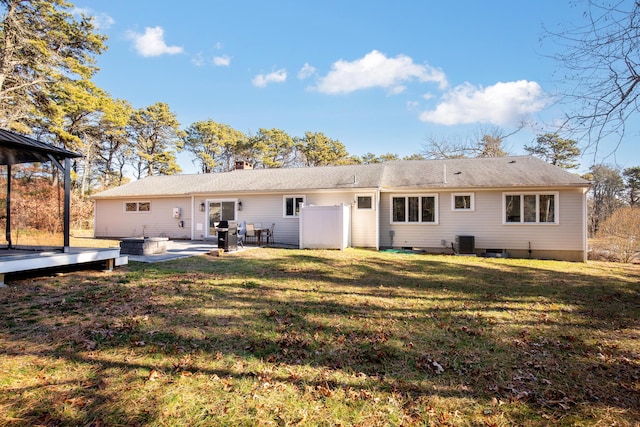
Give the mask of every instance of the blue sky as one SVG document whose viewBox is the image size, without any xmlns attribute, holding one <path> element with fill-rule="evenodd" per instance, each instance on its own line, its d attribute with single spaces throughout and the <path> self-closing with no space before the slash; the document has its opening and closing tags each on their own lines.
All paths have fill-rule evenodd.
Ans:
<svg viewBox="0 0 640 427">
<path fill-rule="evenodd" d="M 529 124 L 505 143 L 511 154 L 524 154 L 523 145 L 532 143 L 536 134 L 555 131 L 548 125 L 563 116 L 553 98 L 562 88 L 553 54 L 554 44 L 542 39 L 545 27 L 552 30 L 581 21 L 582 9 L 566 1 L 550 0 L 524 1 L 427 1 L 330 0 L 316 1 L 193 1 L 186 3 L 161 0 L 95 0 L 75 3 L 78 10 L 94 16 L 102 32 L 108 36 L 108 51 L 98 57 L 97 84 L 115 97 L 128 100 L 136 109 L 164 101 L 175 112 L 183 128 L 197 121 L 211 119 L 246 133 L 255 133 L 260 128 L 279 128 L 294 136 L 303 136 L 306 131 L 321 132 L 344 143 L 350 154 L 361 155 L 370 152 L 378 155 L 390 152 L 404 156 L 420 152 L 428 138 L 464 139 L 496 126 L 509 134 L 524 120 Z M 638 138 L 638 133 L 629 134 L 616 153 L 605 160 L 626 167 L 640 165 L 640 157 L 632 141 Z M 582 160 L 582 170 L 609 155 L 612 149 L 600 148 L 597 154 L 588 149 Z M 185 173 L 197 171 L 186 154 L 178 158 Z"/>
</svg>

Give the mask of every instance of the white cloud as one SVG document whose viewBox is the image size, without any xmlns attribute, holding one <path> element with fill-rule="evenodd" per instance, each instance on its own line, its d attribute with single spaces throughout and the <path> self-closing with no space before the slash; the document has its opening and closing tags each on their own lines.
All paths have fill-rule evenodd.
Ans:
<svg viewBox="0 0 640 427">
<path fill-rule="evenodd" d="M 164 54 L 175 55 L 183 52 L 183 48 L 179 46 L 168 46 L 164 40 L 164 31 L 162 27 L 157 26 L 155 27 L 146 27 L 143 35 L 130 30 L 127 34 L 130 39 L 134 41 L 136 51 L 141 55 L 145 57 L 159 56 Z"/>
<path fill-rule="evenodd" d="M 259 87 L 266 87 L 270 83 L 280 83 L 286 81 L 287 73 L 285 69 L 281 69 L 266 75 L 262 74 L 257 75 L 252 81 L 253 85 Z"/>
<path fill-rule="evenodd" d="M 450 125 L 474 123 L 488 123 L 498 125 L 506 125 L 515 123 L 530 114 L 541 110 L 546 106 L 545 95 L 540 85 L 536 82 L 521 80 L 513 82 L 501 82 L 485 88 L 475 86 L 469 83 L 458 86 L 443 96 L 442 101 L 434 110 L 424 111 L 420 116 L 420 120 L 439 124 Z"/>
<path fill-rule="evenodd" d="M 419 102 L 415 101 L 407 101 L 406 105 L 408 110 L 414 110 L 418 109 L 419 105 Z"/>
<path fill-rule="evenodd" d="M 71 12 L 71 13 L 76 19 L 82 17 L 83 15 L 91 18 L 91 20 L 94 25 L 98 30 L 102 30 L 110 28 L 114 23 L 115 25 L 115 20 L 110 16 L 104 13 L 100 13 L 96 14 L 91 9 L 85 8 L 74 7 Z"/>
<path fill-rule="evenodd" d="M 214 65 L 219 66 L 229 66 L 231 62 L 231 58 L 227 55 L 222 55 L 224 56 L 217 56 L 213 58 L 213 61 Z"/>
<path fill-rule="evenodd" d="M 191 62 L 195 65 L 193 66 L 199 67 L 203 66 L 205 62 L 205 60 L 202 54 L 203 53 L 197 53 L 191 58 Z"/>
<path fill-rule="evenodd" d="M 307 63 L 304 64 L 304 65 L 299 71 L 297 75 L 298 79 L 303 80 L 308 78 L 316 74 L 316 68 Z"/>
<path fill-rule="evenodd" d="M 396 95 L 401 93 L 405 91 L 406 90 L 406 86 L 402 85 L 398 85 L 393 87 L 389 90 L 389 94 L 392 95 Z"/>
<path fill-rule="evenodd" d="M 363 57 L 352 62 L 341 60 L 334 63 L 330 72 L 320 79 L 315 89 L 322 93 L 335 94 L 344 94 L 359 90 L 377 87 L 385 88 L 392 94 L 401 92 L 405 89 L 403 83 L 414 80 L 437 83 L 441 89 L 447 88 L 446 76 L 442 70 L 426 65 L 415 64 L 412 58 L 405 55 L 399 55 L 393 58 L 388 58 L 384 53 L 374 50 Z"/>
</svg>

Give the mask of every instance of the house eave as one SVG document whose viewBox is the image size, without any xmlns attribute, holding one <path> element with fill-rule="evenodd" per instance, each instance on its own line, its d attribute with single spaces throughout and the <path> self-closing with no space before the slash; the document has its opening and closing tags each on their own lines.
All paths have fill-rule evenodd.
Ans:
<svg viewBox="0 0 640 427">
<path fill-rule="evenodd" d="M 298 194 L 302 193 L 306 194 L 321 193 L 363 192 L 374 192 L 378 190 L 378 187 L 351 187 L 349 188 L 330 188 L 308 189 L 293 188 L 285 189 L 253 190 L 228 190 L 218 191 L 214 190 L 202 192 L 202 191 L 197 192 L 160 194 L 137 194 L 97 196 L 92 196 L 91 200 L 112 200 L 144 198 L 151 199 L 161 199 L 183 197 L 183 198 L 198 197 L 204 197 L 212 195 L 225 195 L 229 196 L 236 195 L 253 195 L 276 194 Z"/>
<path fill-rule="evenodd" d="M 384 187 L 380 188 L 380 191 L 385 192 L 416 191 L 414 192 L 427 191 L 443 191 L 447 192 L 452 191 L 510 191 L 520 189 L 530 191 L 557 189 L 570 189 L 589 188 L 589 185 L 579 184 L 527 184 L 519 183 L 519 184 L 495 186 L 472 186 L 468 185 L 464 186 L 439 185 L 427 185 L 421 186 L 417 185 L 393 187 Z"/>
</svg>

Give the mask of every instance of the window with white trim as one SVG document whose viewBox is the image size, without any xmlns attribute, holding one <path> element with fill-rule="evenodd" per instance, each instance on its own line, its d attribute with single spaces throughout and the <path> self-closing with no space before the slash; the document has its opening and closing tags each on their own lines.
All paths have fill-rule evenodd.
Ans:
<svg viewBox="0 0 640 427">
<path fill-rule="evenodd" d="M 286 218 L 292 218 L 299 217 L 300 209 L 301 204 L 305 203 L 305 195 L 294 195 L 290 196 L 283 196 L 283 216 Z"/>
<path fill-rule="evenodd" d="M 475 211 L 475 200 L 474 193 L 452 193 L 452 211 Z"/>
<path fill-rule="evenodd" d="M 216 236 L 218 232 L 217 228 L 220 221 L 237 221 L 236 215 L 237 209 L 237 199 L 215 199 L 213 200 L 207 200 L 208 220 L 208 225 L 209 229 L 208 234 L 209 237 Z"/>
<path fill-rule="evenodd" d="M 359 210 L 373 210 L 373 196 L 371 195 L 356 195 L 356 208 Z"/>
<path fill-rule="evenodd" d="M 146 201 L 142 202 L 125 202 L 124 205 L 124 209 L 126 213 L 146 213 L 150 212 L 150 202 Z"/>
<path fill-rule="evenodd" d="M 391 223 L 426 223 L 437 224 L 437 195 L 407 195 L 405 196 L 392 196 L 391 201 Z"/>
<path fill-rule="evenodd" d="M 558 224 L 558 192 L 553 192 L 549 193 L 545 192 L 543 193 L 503 193 L 503 223 L 508 224 Z"/>
</svg>

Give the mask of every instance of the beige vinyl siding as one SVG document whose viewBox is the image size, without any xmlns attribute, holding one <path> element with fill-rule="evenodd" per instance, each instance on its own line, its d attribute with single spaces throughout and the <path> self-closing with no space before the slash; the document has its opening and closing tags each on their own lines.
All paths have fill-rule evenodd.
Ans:
<svg viewBox="0 0 640 427">
<path fill-rule="evenodd" d="M 391 199 L 395 193 L 384 193 L 381 197 L 380 227 L 381 233 L 381 246 L 408 247 L 418 247 L 440 249 L 450 248 L 457 235 L 471 235 L 475 237 L 475 247 L 481 249 L 528 250 L 530 242 L 532 250 L 559 251 L 584 251 L 583 230 L 585 224 L 583 204 L 584 197 L 582 189 L 558 190 L 558 224 L 503 224 L 503 191 L 473 191 L 475 198 L 475 211 L 451 211 L 451 192 L 438 192 L 438 224 L 390 224 L 390 207 Z M 510 189 L 508 193 L 517 193 L 517 190 Z M 394 233 L 392 242 L 390 231 Z M 527 188 L 523 193 L 532 191 Z"/>
<path fill-rule="evenodd" d="M 443 234 L 441 229 L 438 224 L 426 223 L 400 223 L 391 224 L 391 201 L 393 196 L 403 196 L 438 195 L 438 210 L 441 217 L 442 211 L 442 194 L 431 191 L 424 191 L 420 192 L 411 192 L 381 193 L 380 198 L 380 247 L 424 247 L 435 248 L 440 246 L 440 241 Z"/>
<path fill-rule="evenodd" d="M 369 210 L 357 209 L 357 205 L 352 208 L 352 246 L 356 247 L 373 248 L 377 248 L 377 239 L 378 235 L 377 228 L 378 203 L 376 193 L 372 191 L 372 192 L 363 191 L 357 193 L 357 195 L 368 196 L 372 196 L 372 209 Z"/>
<path fill-rule="evenodd" d="M 295 217 L 285 217 L 283 205 L 285 196 L 304 196 L 307 204 L 322 206 L 330 206 L 344 204 L 350 207 L 355 198 L 355 194 L 350 192 L 288 192 L 286 193 L 267 194 L 221 195 L 210 194 L 195 196 L 196 209 L 194 223 L 194 239 L 198 240 L 206 237 L 207 223 L 206 212 L 200 212 L 200 204 L 208 200 L 231 199 L 236 199 L 242 202 L 242 210 L 237 212 L 237 218 L 238 222 L 246 221 L 248 223 L 260 224 L 264 229 L 275 223 L 274 232 L 274 239 L 276 243 L 298 246 L 299 242 L 299 219 Z M 359 213 L 353 218 L 352 225 L 352 246 L 375 247 L 376 234 L 375 211 L 368 211 L 364 214 Z M 199 224 L 202 230 L 197 230 Z M 352 213 L 356 210 L 352 209 Z"/>
<path fill-rule="evenodd" d="M 377 212 L 375 192 L 373 191 L 362 190 L 357 192 L 333 192 L 313 193 L 307 194 L 307 204 L 314 204 L 320 206 L 330 206 L 342 204 L 346 206 L 351 206 L 351 246 L 356 247 L 376 247 L 377 236 L 376 229 L 376 218 Z M 355 205 L 356 195 L 371 195 L 374 209 L 370 210 L 358 210 Z"/>
<path fill-rule="evenodd" d="M 297 243 L 298 227 L 297 219 L 284 219 L 282 215 L 282 195 L 245 195 L 211 194 L 209 195 L 201 195 L 195 197 L 195 203 L 198 208 L 195 216 L 194 239 L 199 240 L 205 238 L 214 236 L 207 236 L 208 224 L 206 213 L 199 210 L 200 203 L 210 200 L 236 200 L 242 203 L 242 210 L 236 211 L 237 217 L 236 219 L 239 224 L 244 221 L 248 223 L 260 224 L 261 228 L 268 228 L 275 222 L 274 233 L 275 242 L 289 244 L 293 242 Z M 202 228 L 198 231 L 199 226 Z"/>
<path fill-rule="evenodd" d="M 494 204 L 498 205 L 498 220 L 486 218 L 487 227 L 476 239 L 476 246 L 480 248 L 503 248 L 517 250 L 528 250 L 531 243 L 531 250 L 555 251 L 559 250 L 568 251 L 583 250 L 583 236 L 585 224 L 583 209 L 582 210 L 584 196 L 581 189 L 559 191 L 557 205 L 558 224 L 503 224 L 502 200 L 503 192 L 487 194 L 481 201 L 482 212 L 490 212 Z M 478 197 L 475 204 L 478 206 Z"/>
<path fill-rule="evenodd" d="M 157 199 L 141 197 L 137 198 L 113 200 L 96 200 L 94 233 L 96 237 L 114 237 L 118 238 L 129 237 L 157 237 L 162 236 L 177 239 L 189 239 L 191 224 L 191 198 L 161 198 Z M 150 202 L 150 212 L 125 212 L 125 206 L 126 202 Z M 180 219 L 173 218 L 173 208 L 180 208 L 181 212 Z M 184 226 L 180 229 L 178 221 L 183 221 Z"/>
</svg>

